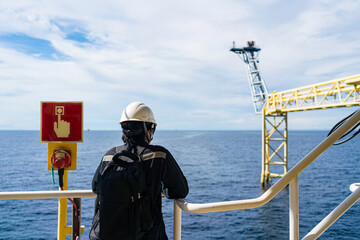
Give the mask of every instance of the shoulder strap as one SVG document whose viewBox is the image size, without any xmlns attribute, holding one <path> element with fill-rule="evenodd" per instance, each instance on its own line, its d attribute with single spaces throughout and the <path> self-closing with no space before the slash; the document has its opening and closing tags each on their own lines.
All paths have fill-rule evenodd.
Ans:
<svg viewBox="0 0 360 240">
<path fill-rule="evenodd" d="M 119 152 L 121 151 L 122 147 L 123 146 L 119 146 L 115 147 L 115 153 L 113 154 L 105 155 L 102 160 L 104 166 L 101 171 L 100 174 L 100 176 L 103 176 L 106 171 L 107 171 L 117 165 L 116 164 L 113 160 L 114 156 Z"/>
</svg>

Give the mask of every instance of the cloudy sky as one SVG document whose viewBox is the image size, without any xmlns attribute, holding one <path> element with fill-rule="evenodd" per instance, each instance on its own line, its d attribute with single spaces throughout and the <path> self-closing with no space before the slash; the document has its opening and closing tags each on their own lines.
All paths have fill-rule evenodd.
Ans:
<svg viewBox="0 0 360 240">
<path fill-rule="evenodd" d="M 160 129 L 261 130 L 261 116 L 254 113 L 244 64 L 239 57 L 229 51 L 234 40 L 239 48 L 244 46 L 247 40 L 254 39 L 262 50 L 260 54 L 260 68 L 270 93 L 360 73 L 360 2 L 348 0 L 304 1 L 258 0 L 253 1 L 231 0 L 217 1 L 213 0 L 171 1 L 160 0 L 144 1 L 105 0 L 99 1 L 13 1 L 1 1 L 0 8 L 0 130 L 21 129 L 36 130 L 40 128 L 40 101 L 84 101 L 84 129 L 119 129 L 118 121 L 123 108 L 132 101 L 143 101 L 153 109 Z M 289 114 L 289 129 L 327 129 L 357 108 L 346 108 Z"/>
</svg>

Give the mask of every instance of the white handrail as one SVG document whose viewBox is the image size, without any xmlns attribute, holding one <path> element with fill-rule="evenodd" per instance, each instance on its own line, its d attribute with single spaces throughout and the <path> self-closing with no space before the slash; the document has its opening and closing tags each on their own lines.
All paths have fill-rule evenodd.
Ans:
<svg viewBox="0 0 360 240">
<path fill-rule="evenodd" d="M 193 213 L 199 213 L 216 212 L 227 211 L 260 207 L 268 202 L 274 197 L 286 186 L 314 161 L 325 151 L 331 146 L 342 136 L 351 129 L 354 125 L 360 121 L 360 110 L 359 110 L 354 114 L 329 136 L 325 139 L 315 148 L 299 162 L 270 188 L 258 198 L 242 200 L 222 202 L 206 203 L 189 203 L 182 199 L 175 200 L 178 207 L 185 211 Z M 292 223 L 290 230 L 296 232 L 290 232 L 290 239 L 299 239 L 298 232 L 298 221 L 296 221 L 296 215 L 299 213 L 293 212 L 290 217 L 290 223 Z M 181 216 L 174 219 L 174 235 L 174 240 L 180 240 L 181 232 L 176 232 L 175 229 L 181 231 L 181 222 L 177 222 L 177 218 L 181 220 Z M 294 200 L 293 197 L 290 202 L 298 201 L 298 199 Z M 297 225 L 297 226 L 294 225 L 294 221 Z"/>
<path fill-rule="evenodd" d="M 48 199 L 69 198 L 87 198 L 96 197 L 96 194 L 94 193 L 90 190 L 66 190 L 62 191 L 38 191 L 16 192 L 0 192 L 0 200 L 11 200 L 30 199 Z"/>
<path fill-rule="evenodd" d="M 177 205 L 183 210 L 189 212 L 194 213 L 198 213 L 217 212 L 234 210 L 255 208 L 263 205 L 270 201 L 274 197 L 286 186 L 290 183 L 292 179 L 296 177 L 334 143 L 343 135 L 349 130 L 358 122 L 360 121 L 360 109 L 355 114 L 348 119 L 345 123 L 324 140 L 306 156 L 281 178 L 270 188 L 264 193 L 260 197 L 251 199 L 232 201 L 223 202 L 207 203 L 187 203 L 184 199 L 180 199 L 176 200 Z"/>
<path fill-rule="evenodd" d="M 359 187 L 360 189 L 360 183 L 355 183 L 351 184 L 349 188 L 351 189 L 349 190 L 353 192 L 356 191 Z"/>
<path fill-rule="evenodd" d="M 315 227 L 301 240 L 311 240 L 316 239 L 327 229 L 339 218 L 354 204 L 360 199 L 360 188 L 358 188 L 349 196 L 337 207 L 330 213 Z"/>
</svg>

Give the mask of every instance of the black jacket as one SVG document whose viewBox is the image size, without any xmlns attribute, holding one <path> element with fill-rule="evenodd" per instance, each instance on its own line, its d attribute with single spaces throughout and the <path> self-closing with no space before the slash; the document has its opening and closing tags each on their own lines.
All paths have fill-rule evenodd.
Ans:
<svg viewBox="0 0 360 240">
<path fill-rule="evenodd" d="M 143 236 L 143 240 L 149 239 L 154 240 L 159 240 L 168 239 L 166 233 L 162 215 L 161 204 L 162 199 L 161 194 L 163 192 L 165 196 L 171 199 L 184 198 L 188 195 L 188 186 L 187 181 L 176 161 L 168 150 L 161 146 L 151 145 L 144 143 L 141 144 L 142 149 L 145 147 L 141 154 L 146 172 L 146 179 L 147 189 L 150 199 L 151 209 L 154 220 L 154 226 Z M 94 175 L 92 185 L 92 189 L 94 193 L 98 194 L 98 183 L 101 172 L 110 161 L 115 153 L 126 149 L 126 145 L 115 147 L 109 150 L 104 156 Z M 95 214 L 98 207 L 98 201 L 96 198 L 95 209 Z"/>
</svg>

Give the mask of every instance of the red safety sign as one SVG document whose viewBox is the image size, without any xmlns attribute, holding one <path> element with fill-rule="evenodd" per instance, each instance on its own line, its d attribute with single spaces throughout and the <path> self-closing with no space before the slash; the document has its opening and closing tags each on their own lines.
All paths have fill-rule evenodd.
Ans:
<svg viewBox="0 0 360 240">
<path fill-rule="evenodd" d="M 41 102 L 41 133 L 40 131 L 41 138 L 41 142 L 83 142 L 83 102 Z"/>
</svg>

